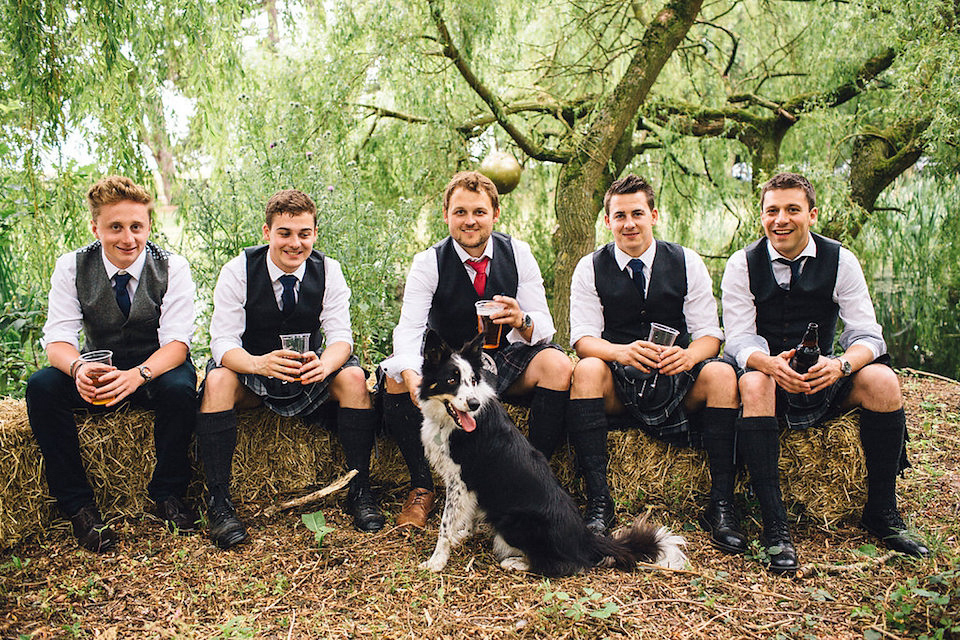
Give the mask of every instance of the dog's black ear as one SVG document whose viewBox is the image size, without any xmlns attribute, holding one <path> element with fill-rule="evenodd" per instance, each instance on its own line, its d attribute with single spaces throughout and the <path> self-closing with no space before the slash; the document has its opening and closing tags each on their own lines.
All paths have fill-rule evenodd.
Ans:
<svg viewBox="0 0 960 640">
<path fill-rule="evenodd" d="M 478 333 L 478 335 L 464 345 L 461 352 L 468 360 L 473 357 L 478 357 L 482 351 L 484 341 L 484 337 L 483 333 Z"/>
<path fill-rule="evenodd" d="M 433 328 L 427 328 L 424 338 L 423 352 L 424 366 L 429 367 L 429 366 L 438 367 L 443 358 L 445 353 L 450 351 L 449 347 L 438 333 Z"/>
</svg>

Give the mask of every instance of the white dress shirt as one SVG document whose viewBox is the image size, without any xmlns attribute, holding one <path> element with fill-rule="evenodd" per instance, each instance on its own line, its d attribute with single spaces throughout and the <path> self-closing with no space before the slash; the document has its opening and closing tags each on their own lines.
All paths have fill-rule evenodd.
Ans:
<svg viewBox="0 0 960 640">
<path fill-rule="evenodd" d="M 393 334 L 394 353 L 380 364 L 384 372 L 398 382 L 402 382 L 402 371 L 409 369 L 420 374 L 422 362 L 421 348 L 429 313 L 439 281 L 439 274 L 436 250 L 432 247 L 415 255 L 406 281 L 400 318 Z M 509 343 L 524 342 L 530 345 L 549 342 L 555 332 L 555 327 L 548 307 L 540 269 L 527 243 L 511 237 L 518 275 L 518 285 L 516 299 L 521 309 L 532 317 L 533 327 L 530 341 L 525 340 L 517 329 L 513 329 L 506 335 Z M 471 281 L 476 277 L 476 271 L 465 262 L 473 259 L 457 242 L 452 243 Z M 482 255 L 493 258 L 493 242 L 489 239 Z M 495 266 L 491 263 L 488 269 L 488 275 Z"/>
<path fill-rule="evenodd" d="M 217 365 L 221 364 L 223 355 L 234 348 L 242 348 L 241 337 L 246 327 L 246 304 L 247 282 L 246 255 L 242 253 L 224 265 L 218 278 L 214 293 L 214 309 L 210 327 L 211 355 Z M 324 255 L 325 285 L 322 310 L 319 315 L 320 326 L 324 333 L 327 346 L 337 342 L 345 342 L 352 347 L 353 343 L 349 306 L 350 290 L 343 275 L 340 262 Z M 281 298 L 283 287 L 279 279 L 287 274 L 274 264 L 267 253 L 266 260 L 268 275 L 271 280 L 278 308 L 282 308 Z M 299 288 L 306 269 L 305 261 L 293 274 L 297 279 L 295 294 L 299 299 Z"/>
<path fill-rule="evenodd" d="M 76 251 L 59 256 L 55 265 L 48 302 L 48 314 L 41 343 L 44 348 L 51 342 L 66 342 L 80 350 L 79 335 L 82 329 L 83 317 L 76 287 Z M 188 262 L 181 256 L 169 253 L 167 290 L 162 300 L 158 330 L 159 346 L 163 346 L 173 341 L 180 341 L 189 348 L 194 331 L 195 315 L 194 305 L 195 289 Z M 122 270 L 132 276 L 127 286 L 131 302 L 139 285 L 146 258 L 144 249 L 129 268 Z M 120 270 L 107 259 L 101 246 L 100 253 L 107 277 L 111 281 Z"/>
<path fill-rule="evenodd" d="M 683 246 L 687 284 L 687 293 L 684 298 L 682 310 L 692 341 L 710 335 L 723 341 L 723 333 L 719 325 L 716 301 L 712 293 L 712 281 L 701 257 L 695 251 Z M 576 266 L 571 282 L 570 305 L 570 343 L 573 347 L 582 337 L 589 336 L 600 338 L 605 327 L 602 302 L 597 291 L 593 261 L 594 253 L 582 257 Z M 639 257 L 643 264 L 646 287 L 649 291 L 652 269 L 656 255 L 656 241 Z M 627 263 L 633 258 L 614 245 L 614 254 L 618 267 L 633 275 Z"/>
<path fill-rule="evenodd" d="M 736 359 L 738 366 L 745 368 L 749 356 L 757 351 L 770 356 L 768 344 L 757 332 L 757 313 L 754 296 L 751 290 L 745 250 L 741 248 L 728 259 L 721 285 L 724 327 L 727 335 L 725 351 Z M 844 328 L 838 340 L 844 351 L 854 344 L 869 348 L 875 358 L 886 353 L 886 347 L 861 267 L 854 254 L 841 246 L 835 287 L 831 299 L 839 305 L 839 316 Z M 781 287 L 788 288 L 791 274 L 790 266 L 776 261 L 783 257 L 768 242 L 767 246 L 775 279 Z M 809 236 L 807 244 L 796 259 L 814 257 L 818 254 L 816 244 Z"/>
</svg>

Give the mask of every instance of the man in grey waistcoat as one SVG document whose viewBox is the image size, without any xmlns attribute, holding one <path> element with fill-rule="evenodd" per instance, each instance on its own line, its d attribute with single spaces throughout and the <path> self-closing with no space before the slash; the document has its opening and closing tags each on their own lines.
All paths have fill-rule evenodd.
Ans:
<svg viewBox="0 0 960 640">
<path fill-rule="evenodd" d="M 70 519 L 80 547 L 100 553 L 115 547 L 117 534 L 103 521 L 84 471 L 73 411 L 106 412 L 127 401 L 155 411 L 154 438 L 157 462 L 147 491 L 155 504 L 155 514 L 174 530 L 183 533 L 196 530 L 197 514 L 182 501 L 191 475 L 187 452 L 194 426 L 196 406 L 196 374 L 188 354 L 194 326 L 194 286 L 187 261 L 148 242 L 154 201 L 148 190 L 125 177 L 111 175 L 95 183 L 87 193 L 94 243 L 58 258 L 52 278 L 43 342 L 51 366 L 36 372 L 28 382 L 26 398 L 29 421 L 43 456 L 49 488 L 61 511 Z M 85 336 L 82 352 L 112 350 L 112 365 L 88 363 L 81 357 L 80 330 Z"/>
</svg>

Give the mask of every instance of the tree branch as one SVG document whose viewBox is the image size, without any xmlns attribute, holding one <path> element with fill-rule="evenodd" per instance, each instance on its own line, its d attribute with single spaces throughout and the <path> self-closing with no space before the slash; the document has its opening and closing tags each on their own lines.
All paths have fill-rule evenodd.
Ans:
<svg viewBox="0 0 960 640">
<path fill-rule="evenodd" d="M 499 124 L 527 156 L 542 161 L 565 163 L 570 160 L 570 154 L 544 148 L 536 144 L 509 121 L 502 101 L 479 79 L 455 44 L 443 18 L 438 0 L 428 0 L 432 18 L 439 34 L 442 45 L 442 54 L 452 61 L 465 81 L 488 106 Z"/>
</svg>

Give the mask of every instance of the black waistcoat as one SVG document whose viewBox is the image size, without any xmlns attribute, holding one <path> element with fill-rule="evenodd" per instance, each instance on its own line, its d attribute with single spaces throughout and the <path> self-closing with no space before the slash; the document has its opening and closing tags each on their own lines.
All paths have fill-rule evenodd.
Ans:
<svg viewBox="0 0 960 640">
<path fill-rule="evenodd" d="M 475 304 L 480 299 L 453 245 L 454 241 L 450 236 L 433 246 L 437 256 L 439 279 L 428 316 L 428 326 L 436 330 L 452 349 L 457 349 L 478 334 L 478 327 Z M 510 236 L 494 231 L 489 241 L 494 243 L 493 258 L 487 267 L 487 280 L 484 299 L 490 299 L 495 295 L 504 295 L 516 298 L 518 286 L 518 272 Z M 507 327 L 501 333 L 500 347 L 507 346 Z"/>
<path fill-rule="evenodd" d="M 128 369 L 140 364 L 159 348 L 158 331 L 162 301 L 167 290 L 168 280 L 169 253 L 150 242 L 145 245 L 146 257 L 135 294 L 132 300 L 129 314 L 126 318 L 120 310 L 112 284 L 106 273 L 101 256 L 101 243 L 97 241 L 76 252 L 76 279 L 77 297 L 81 307 L 84 336 L 84 351 L 107 349 L 113 351 L 113 364 L 121 369 Z"/>
<path fill-rule="evenodd" d="M 645 301 L 641 296 L 626 269 L 619 269 L 615 256 L 614 243 L 608 244 L 592 254 L 596 289 L 603 307 L 604 327 L 601 337 L 610 342 L 618 344 L 627 344 L 637 340 L 647 340 L 651 323 L 655 322 L 669 326 L 680 331 L 675 344 L 685 348 L 690 340 L 683 312 L 683 302 L 687 292 L 685 258 L 682 246 L 656 239 L 657 247 Z"/>
<path fill-rule="evenodd" d="M 311 333 L 310 350 L 317 350 L 323 344 L 319 317 L 322 310 L 325 287 L 325 274 L 323 254 L 314 249 L 307 258 L 305 270 L 300 286 L 297 304 L 291 314 L 285 317 L 278 305 L 266 263 L 269 245 L 262 245 L 245 249 L 247 281 L 247 294 L 245 306 L 246 324 L 241 340 L 244 349 L 253 355 L 262 355 L 281 348 L 280 334 Z"/>
<path fill-rule="evenodd" d="M 769 256 L 767 237 L 757 240 L 745 249 L 751 291 L 754 296 L 757 313 L 757 333 L 767 341 L 771 355 L 797 347 L 810 321 L 819 324 L 819 345 L 823 355 L 832 354 L 839 305 L 832 300 L 837 276 L 840 248 L 840 243 L 816 234 L 810 233 L 817 248 L 817 257 L 806 257 L 802 271 L 790 290 L 781 288 L 776 281 Z"/>
</svg>

